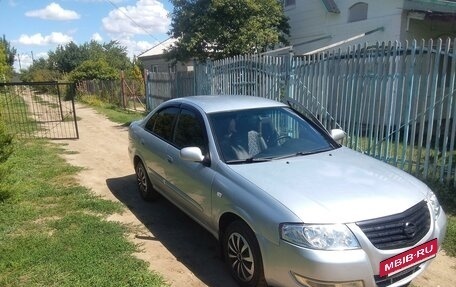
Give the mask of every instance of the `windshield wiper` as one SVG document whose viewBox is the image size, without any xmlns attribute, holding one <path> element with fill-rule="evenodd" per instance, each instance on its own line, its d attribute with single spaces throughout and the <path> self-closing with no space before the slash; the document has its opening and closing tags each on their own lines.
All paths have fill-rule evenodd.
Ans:
<svg viewBox="0 0 456 287">
<path fill-rule="evenodd" d="M 259 158 L 251 157 L 246 159 L 241 159 L 229 160 L 225 162 L 228 164 L 237 164 L 250 163 L 254 163 L 270 161 L 272 160 L 269 158 Z"/>
<path fill-rule="evenodd" d="M 274 160 L 278 160 L 293 157 L 300 156 L 304 156 L 318 153 L 325 152 L 331 150 L 331 148 L 322 148 L 324 149 L 319 149 L 308 151 L 302 151 L 291 154 L 286 155 L 278 157 L 273 158 Z"/>
</svg>

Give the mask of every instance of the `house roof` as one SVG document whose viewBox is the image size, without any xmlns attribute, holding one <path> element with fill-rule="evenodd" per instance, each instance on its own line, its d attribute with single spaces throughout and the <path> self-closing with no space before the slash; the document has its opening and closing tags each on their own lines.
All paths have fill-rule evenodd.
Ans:
<svg viewBox="0 0 456 287">
<path fill-rule="evenodd" d="M 171 47 L 177 40 L 178 39 L 174 38 L 171 37 L 161 42 L 155 46 L 137 56 L 139 57 L 137 58 L 142 58 L 151 56 L 155 56 L 164 54 L 164 50 L 165 50 Z"/>
<path fill-rule="evenodd" d="M 432 0 L 408 0 L 404 2 L 404 9 L 409 10 L 413 10 L 430 12 L 451 13 L 456 13 L 456 0 L 442 0 L 438 1 Z"/>
</svg>

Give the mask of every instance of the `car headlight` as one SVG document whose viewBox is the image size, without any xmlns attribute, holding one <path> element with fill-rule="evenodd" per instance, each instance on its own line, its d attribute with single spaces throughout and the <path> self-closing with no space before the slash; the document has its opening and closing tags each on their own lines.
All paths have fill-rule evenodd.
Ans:
<svg viewBox="0 0 456 287">
<path fill-rule="evenodd" d="M 343 224 L 321 224 L 317 225 L 311 224 L 303 224 L 285 223 L 280 226 L 281 238 L 284 240 L 303 247 L 322 250 L 337 250 L 358 249 L 360 246 L 355 236 L 347 226 Z"/>
<path fill-rule="evenodd" d="M 430 204 L 431 208 L 431 212 L 435 213 L 434 214 L 434 218 L 437 219 L 440 213 L 441 207 L 439 202 L 436 196 L 433 192 L 429 191 L 431 192 L 428 193 L 427 200 Z"/>
</svg>

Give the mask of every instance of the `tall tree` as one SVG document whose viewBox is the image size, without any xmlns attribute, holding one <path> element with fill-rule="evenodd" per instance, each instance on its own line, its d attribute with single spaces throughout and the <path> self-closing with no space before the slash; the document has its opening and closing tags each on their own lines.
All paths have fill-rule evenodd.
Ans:
<svg viewBox="0 0 456 287">
<path fill-rule="evenodd" d="M 103 44 L 103 47 L 106 52 L 107 59 L 106 59 L 110 66 L 116 69 L 125 70 L 131 68 L 131 62 L 127 54 L 127 49 L 125 46 L 121 46 L 121 44 L 117 41 L 111 41 Z"/>
<path fill-rule="evenodd" d="M 111 42 L 101 44 L 95 41 L 88 42 L 80 46 L 80 49 L 84 50 L 88 54 L 89 60 L 96 61 L 100 59 L 104 60 L 113 68 L 121 70 L 124 70 L 131 66 L 130 60 L 127 54 L 127 48 L 123 46 L 117 41 L 109 41 Z"/>
<path fill-rule="evenodd" d="M 10 43 L 6 40 L 5 36 L 4 34 L 2 38 L 0 38 L 0 46 L 1 44 L 4 48 L 5 55 L 7 64 L 12 67 L 13 67 L 17 51 L 14 47 L 12 47 Z"/>
<path fill-rule="evenodd" d="M 0 45 L 0 82 L 4 82 L 10 79 L 11 73 L 12 71 L 11 67 L 7 62 L 7 56 L 6 51 L 3 45 Z"/>
<path fill-rule="evenodd" d="M 70 72 L 80 65 L 85 61 L 89 59 L 89 55 L 87 51 L 83 47 L 79 46 L 72 41 L 64 46 L 58 46 L 56 50 L 53 53 L 52 51 L 48 53 L 49 57 L 48 60 L 51 65 L 51 67 L 55 69 L 61 73 L 68 73 Z"/>
<path fill-rule="evenodd" d="M 35 60 L 33 64 L 26 70 L 23 70 L 21 74 L 21 80 L 24 81 L 30 82 L 51 81 L 55 81 L 60 79 L 60 73 L 54 69 L 51 68 L 49 62 L 43 58 L 38 58 L 40 59 Z"/>
<path fill-rule="evenodd" d="M 69 74 L 69 78 L 73 81 L 77 81 L 97 79 L 102 80 L 111 80 L 119 78 L 118 70 L 112 67 L 103 59 L 96 60 L 89 60 L 85 61 L 79 66 L 75 69 Z"/>
<path fill-rule="evenodd" d="M 280 43 L 287 44 L 286 36 L 290 34 L 288 21 L 283 12 L 283 8 L 280 1 L 274 0 L 171 0 L 174 7 L 170 34 L 179 40 L 168 52 L 168 58 L 184 61 L 194 57 L 203 60 L 207 58 L 218 59 L 241 54 L 262 52 Z"/>
<path fill-rule="evenodd" d="M 68 43 L 64 46 L 60 46 L 54 51 L 48 52 L 48 60 L 51 67 L 57 70 L 62 74 L 66 74 L 71 72 L 87 61 L 95 62 L 99 60 L 102 60 L 114 69 L 126 69 L 131 65 L 127 53 L 127 48 L 122 46 L 116 41 L 111 41 L 107 43 L 101 44 L 95 41 L 91 41 L 80 45 L 78 45 L 73 42 Z"/>
</svg>

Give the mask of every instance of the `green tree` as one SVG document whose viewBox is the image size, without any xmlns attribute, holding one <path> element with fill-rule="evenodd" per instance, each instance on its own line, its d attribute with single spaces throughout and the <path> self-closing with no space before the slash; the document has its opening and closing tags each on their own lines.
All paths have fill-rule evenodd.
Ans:
<svg viewBox="0 0 456 287">
<path fill-rule="evenodd" d="M 127 48 L 123 46 L 122 47 L 118 41 L 109 41 L 111 42 L 101 44 L 95 41 L 91 41 L 80 46 L 80 49 L 84 51 L 88 56 L 87 60 L 91 60 L 95 61 L 99 59 L 103 59 L 112 67 L 116 69 L 123 70 L 128 68 L 131 64 L 130 60 L 127 55 Z"/>
<path fill-rule="evenodd" d="M 107 43 L 101 44 L 95 41 L 91 41 L 80 45 L 71 42 L 65 45 L 57 47 L 55 51 L 49 51 L 47 60 L 41 59 L 36 61 L 26 70 L 24 70 L 21 77 L 23 81 L 42 81 L 59 80 L 63 79 L 68 80 L 97 79 L 109 79 L 118 78 L 121 70 L 129 71 L 133 67 L 130 60 L 127 55 L 127 48 L 122 46 L 116 41 L 111 41 Z M 102 65 L 95 68 L 94 63 Z"/>
<path fill-rule="evenodd" d="M 84 62 L 70 73 L 70 80 L 75 81 L 90 80 L 94 79 L 105 80 L 113 80 L 119 78 L 119 74 L 118 70 L 112 67 L 108 64 L 106 60 L 102 59 L 96 60 L 88 60 Z"/>
<path fill-rule="evenodd" d="M 280 1 L 274 0 L 170 0 L 174 6 L 170 35 L 180 40 L 168 51 L 168 58 L 180 61 L 185 61 L 193 57 L 203 60 L 208 58 L 219 59 L 241 54 L 264 52 L 280 43 L 287 44 L 286 36 L 290 34 L 288 20 L 285 16 Z"/>
<path fill-rule="evenodd" d="M 58 46 L 54 52 L 48 52 L 48 60 L 50 64 L 51 68 L 56 70 L 63 74 L 71 72 L 85 61 L 89 59 L 89 54 L 87 50 L 83 46 L 79 46 L 72 41 L 64 46 Z"/>
<path fill-rule="evenodd" d="M 131 66 L 131 62 L 127 54 L 127 48 L 123 46 L 122 47 L 118 41 L 110 41 L 110 42 L 103 44 L 103 48 L 104 48 L 107 59 L 106 59 L 110 66 L 116 69 L 122 70 L 126 70 L 130 68 Z"/>
<path fill-rule="evenodd" d="M 12 72 L 12 67 L 8 64 L 7 59 L 7 54 L 5 49 L 3 45 L 0 44 L 0 80 L 1 82 L 5 82 L 11 78 Z"/>
<path fill-rule="evenodd" d="M 39 58 L 39 59 L 34 61 L 34 62 L 27 70 L 23 70 L 21 74 L 21 81 L 33 82 L 52 81 L 56 81 L 60 79 L 60 73 L 56 70 L 51 67 L 49 62 L 43 58 Z"/>
<path fill-rule="evenodd" d="M 0 38 L 0 45 L 3 46 L 6 54 L 6 61 L 9 66 L 13 67 L 17 51 L 15 48 L 10 45 L 10 44 L 6 39 L 4 35 L 3 34 L 3 38 Z"/>
<path fill-rule="evenodd" d="M 95 62 L 101 59 L 108 64 L 111 68 L 122 70 L 130 66 L 130 61 L 127 55 L 127 51 L 126 47 L 120 46 L 119 42 L 115 41 L 111 41 L 107 43 L 101 44 L 95 41 L 90 41 L 78 46 L 73 41 L 64 46 L 60 46 L 54 51 L 48 52 L 48 61 L 51 68 L 56 70 L 63 74 L 70 73 L 86 62 L 89 61 Z"/>
</svg>

